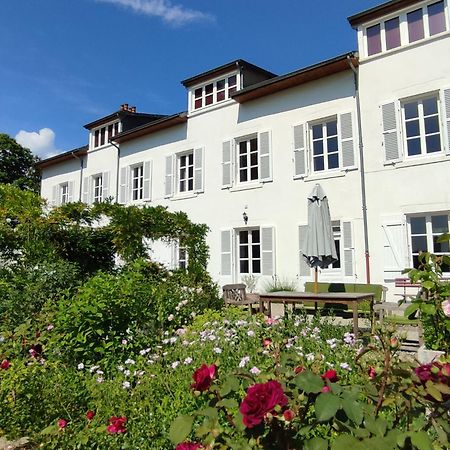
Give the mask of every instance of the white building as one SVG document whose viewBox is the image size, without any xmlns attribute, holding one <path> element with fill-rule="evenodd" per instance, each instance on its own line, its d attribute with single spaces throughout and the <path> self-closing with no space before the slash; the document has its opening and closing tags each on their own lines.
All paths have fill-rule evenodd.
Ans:
<svg viewBox="0 0 450 450">
<path fill-rule="evenodd" d="M 358 50 L 279 77 L 241 59 L 183 81 L 188 95 L 188 111 L 169 116 L 145 115 L 124 106 L 121 111 L 86 125 L 89 132 L 89 145 L 42 162 L 42 196 L 56 204 L 80 200 L 90 203 L 111 196 L 121 203 L 159 205 L 186 212 L 192 221 L 207 224 L 210 228 L 208 239 L 211 255 L 209 269 L 214 279 L 221 284 L 240 281 L 244 275 L 252 274 L 259 278 L 259 287 L 273 276 L 298 281 L 298 287 L 311 278 L 310 270 L 299 258 L 299 247 L 307 220 L 307 197 L 316 183 L 320 183 L 328 195 L 339 261 L 319 275 L 322 281 L 363 282 L 381 283 L 389 287 L 392 300 L 392 282 L 404 268 L 417 263 L 418 250 L 445 252 L 448 246 L 434 242 L 436 236 L 449 230 L 450 188 L 450 17 L 448 1 L 394 0 L 348 18 L 358 34 Z M 171 264 L 184 263 L 185 256 L 180 249 L 180 261 L 161 245 L 154 248 L 154 257 Z"/>
</svg>

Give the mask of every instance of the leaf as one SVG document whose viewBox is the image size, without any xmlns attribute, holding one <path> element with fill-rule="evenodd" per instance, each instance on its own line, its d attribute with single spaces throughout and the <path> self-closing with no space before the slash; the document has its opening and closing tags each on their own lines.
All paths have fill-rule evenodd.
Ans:
<svg viewBox="0 0 450 450">
<path fill-rule="evenodd" d="M 430 290 L 434 288 L 435 286 L 435 284 L 431 281 L 425 281 L 422 283 L 422 287 L 428 290 Z"/>
<path fill-rule="evenodd" d="M 385 419 L 379 418 L 375 419 L 374 417 L 366 417 L 364 421 L 365 423 L 365 427 L 374 435 L 381 437 L 383 437 L 386 432 L 387 427 L 387 423 Z"/>
<path fill-rule="evenodd" d="M 207 407 L 203 409 L 199 411 L 198 411 L 197 415 L 202 415 L 210 418 L 215 420 L 216 419 L 218 418 L 218 412 L 216 408 L 212 407 Z"/>
<path fill-rule="evenodd" d="M 191 432 L 194 419 L 193 417 L 186 415 L 179 415 L 170 426 L 169 437 L 173 444 L 176 445 L 185 440 Z"/>
<path fill-rule="evenodd" d="M 354 422 L 355 424 L 360 425 L 363 419 L 363 410 L 361 405 L 356 401 L 355 397 L 351 396 L 347 396 L 342 402 L 342 406 L 348 418 Z"/>
<path fill-rule="evenodd" d="M 328 448 L 328 443 L 326 440 L 319 437 L 315 437 L 305 442 L 304 450 L 327 450 Z"/>
<path fill-rule="evenodd" d="M 59 427 L 55 424 L 52 424 L 42 430 L 40 433 L 46 435 L 53 434 L 58 431 Z"/>
<path fill-rule="evenodd" d="M 228 409 L 237 409 L 238 405 L 238 402 L 234 399 L 223 399 L 216 403 L 217 408 L 218 407 L 224 407 Z"/>
<path fill-rule="evenodd" d="M 421 310 L 424 314 L 433 315 L 436 313 L 436 308 L 434 304 L 426 303 L 422 303 L 421 307 L 420 308 Z"/>
<path fill-rule="evenodd" d="M 317 398 L 315 402 L 315 412 L 316 416 L 319 421 L 326 421 L 333 417 L 336 413 L 340 407 L 340 399 L 336 396 L 330 393 L 321 393 Z"/>
<path fill-rule="evenodd" d="M 321 377 L 309 371 L 303 371 L 295 378 L 295 382 L 297 386 L 307 393 L 318 393 L 323 389 L 324 383 Z"/>
<path fill-rule="evenodd" d="M 238 377 L 233 376 L 229 376 L 224 382 L 220 391 L 220 395 L 223 397 L 227 395 L 232 391 L 236 391 L 239 390 L 239 386 L 240 386 Z"/>
<path fill-rule="evenodd" d="M 410 433 L 410 436 L 412 444 L 419 450 L 432 450 L 432 447 L 430 439 L 428 435 L 425 431 L 417 431 L 419 432 L 414 432 Z"/>
<path fill-rule="evenodd" d="M 405 309 L 404 313 L 404 317 L 408 317 L 419 309 L 420 307 L 419 303 L 412 303 Z"/>
<path fill-rule="evenodd" d="M 430 395 L 435 399 L 440 402 L 442 401 L 442 395 L 440 391 L 435 387 L 433 383 L 430 380 L 426 382 L 426 386 L 425 388 L 426 392 Z"/>
<path fill-rule="evenodd" d="M 356 444 L 358 443 L 358 440 L 354 437 L 350 435 L 344 434 L 340 434 L 332 444 L 331 449 L 332 450 L 345 450 L 354 449 Z"/>
</svg>

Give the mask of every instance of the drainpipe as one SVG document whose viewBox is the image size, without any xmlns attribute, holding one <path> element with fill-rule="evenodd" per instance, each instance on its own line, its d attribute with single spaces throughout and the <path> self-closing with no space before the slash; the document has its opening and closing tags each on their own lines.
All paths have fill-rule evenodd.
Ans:
<svg viewBox="0 0 450 450">
<path fill-rule="evenodd" d="M 83 173 L 84 163 L 83 158 L 78 157 L 73 151 L 71 154 L 74 158 L 79 160 L 80 162 L 80 174 L 79 193 L 79 200 L 81 203 L 82 199 L 82 187 Z"/>
<path fill-rule="evenodd" d="M 370 255 L 369 250 L 368 227 L 367 211 L 366 192 L 364 156 L 363 140 L 362 135 L 361 112 L 360 104 L 358 71 L 353 64 L 349 54 L 347 60 L 354 75 L 355 95 L 357 114 L 357 120 L 359 140 L 358 144 L 359 146 L 360 174 L 361 191 L 364 234 L 365 256 L 366 278 L 366 283 L 370 284 L 371 281 L 370 276 Z"/>
<path fill-rule="evenodd" d="M 109 143 L 114 146 L 117 150 L 117 157 L 116 176 L 116 201 L 114 202 L 118 203 L 119 195 L 119 180 L 120 160 L 120 148 L 111 140 L 109 140 Z"/>
</svg>

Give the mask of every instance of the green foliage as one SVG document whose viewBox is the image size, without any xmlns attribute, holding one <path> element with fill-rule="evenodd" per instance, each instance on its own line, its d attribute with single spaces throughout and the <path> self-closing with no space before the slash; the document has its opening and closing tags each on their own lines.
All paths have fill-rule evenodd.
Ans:
<svg viewBox="0 0 450 450">
<path fill-rule="evenodd" d="M 12 184 L 21 189 L 25 189 L 37 192 L 39 191 L 40 176 L 34 165 L 40 160 L 31 153 L 29 149 L 23 147 L 6 134 L 0 133 L 0 183 L 5 184 Z"/>
<path fill-rule="evenodd" d="M 283 278 L 279 278 L 278 276 L 274 275 L 271 280 L 266 282 L 263 287 L 264 291 L 270 293 L 270 292 L 287 291 L 292 291 L 292 292 L 297 290 L 297 283 L 295 280 L 291 280 Z"/>
<path fill-rule="evenodd" d="M 420 311 L 420 317 L 423 325 L 424 333 L 424 340 L 427 348 L 435 350 L 447 350 L 450 342 L 450 318 L 445 314 L 443 302 L 450 298 L 450 282 L 442 280 L 442 267 L 450 267 L 450 256 L 446 255 L 440 256 L 427 252 L 423 252 L 419 254 L 419 261 L 420 265 L 418 269 L 411 269 L 407 271 L 409 277 L 413 283 L 420 283 L 422 288 L 420 294 L 413 300 L 411 305 L 405 310 L 405 317 L 409 316 L 416 311 Z M 443 235 L 438 241 L 445 242 L 450 240 L 450 235 Z"/>
</svg>

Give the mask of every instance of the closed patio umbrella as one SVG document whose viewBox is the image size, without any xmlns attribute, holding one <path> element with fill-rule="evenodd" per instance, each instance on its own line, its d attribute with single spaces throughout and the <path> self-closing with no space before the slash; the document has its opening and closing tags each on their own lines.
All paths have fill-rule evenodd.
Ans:
<svg viewBox="0 0 450 450">
<path fill-rule="evenodd" d="M 315 269 L 314 286 L 315 293 L 318 293 L 318 268 L 326 268 L 337 259 L 336 251 L 327 196 L 320 185 L 316 184 L 308 198 L 308 225 L 306 234 L 302 245 L 301 252 L 307 264 Z"/>
</svg>

